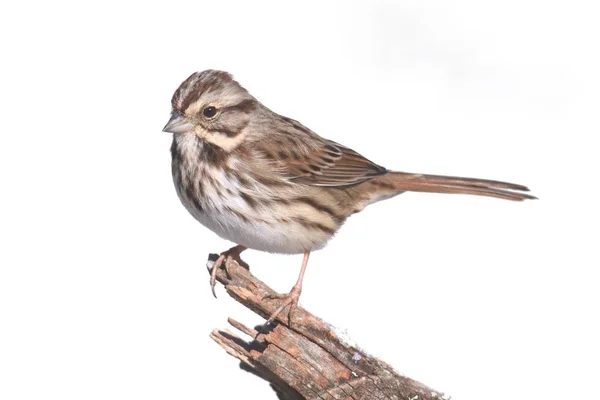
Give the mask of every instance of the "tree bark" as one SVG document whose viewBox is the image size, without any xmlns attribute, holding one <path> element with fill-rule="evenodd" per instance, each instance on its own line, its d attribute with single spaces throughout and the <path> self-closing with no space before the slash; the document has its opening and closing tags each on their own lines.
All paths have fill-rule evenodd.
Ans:
<svg viewBox="0 0 600 400">
<path fill-rule="evenodd" d="M 281 400 L 327 400 L 340 399 L 349 400 L 384 399 L 411 400 L 448 399 L 443 394 L 407 377 L 400 375 L 384 362 L 371 356 L 355 346 L 345 343 L 328 324 L 299 306 L 293 316 L 290 327 L 286 308 L 277 318 L 273 325 L 250 328 L 230 318 L 228 323 L 253 339 L 248 343 L 229 331 L 215 329 L 210 336 L 228 353 L 241 361 L 241 368 L 253 373 L 269 382 Z M 256 278 L 246 269 L 233 263 L 228 274 L 222 269 L 217 272 L 217 280 L 223 284 L 228 294 L 243 305 L 266 319 L 280 306 L 281 300 L 264 298 L 275 293 L 271 288 Z M 211 269 L 217 255 L 211 253 L 207 266 Z"/>
</svg>

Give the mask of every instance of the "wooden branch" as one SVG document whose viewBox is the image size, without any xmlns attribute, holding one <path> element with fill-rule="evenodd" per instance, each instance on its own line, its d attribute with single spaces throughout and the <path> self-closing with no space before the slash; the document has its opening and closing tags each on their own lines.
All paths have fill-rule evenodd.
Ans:
<svg viewBox="0 0 600 400">
<path fill-rule="evenodd" d="M 284 310 L 273 325 L 250 328 L 230 318 L 228 323 L 253 339 L 248 343 L 229 331 L 215 329 L 210 336 L 228 353 L 241 361 L 241 368 L 253 373 L 269 382 L 281 400 L 331 400 L 335 399 L 354 400 L 372 399 L 419 400 L 447 399 L 444 395 L 414 380 L 400 375 L 384 362 L 367 354 L 362 350 L 343 341 L 328 324 L 299 306 L 295 311 L 290 328 L 287 319 L 287 310 Z M 243 267 L 232 265 L 229 269 L 229 276 L 222 270 L 217 271 L 217 280 L 223 284 L 228 294 L 243 305 L 266 319 L 280 304 L 280 300 L 262 299 L 275 292 Z M 211 253 L 207 266 L 210 270 L 218 255 Z"/>
</svg>

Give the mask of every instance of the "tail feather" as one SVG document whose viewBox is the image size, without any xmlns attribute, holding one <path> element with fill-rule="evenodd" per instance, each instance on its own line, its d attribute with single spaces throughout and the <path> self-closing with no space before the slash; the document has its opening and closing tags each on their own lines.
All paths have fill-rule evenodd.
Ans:
<svg viewBox="0 0 600 400">
<path fill-rule="evenodd" d="M 378 178 L 383 183 L 391 185 L 395 190 L 404 191 L 462 194 L 466 194 L 493 197 L 503 199 L 517 201 L 522 201 L 528 199 L 536 199 L 536 197 L 522 192 L 530 191 L 526 186 L 492 180 L 446 176 L 415 174 L 399 172 L 391 172 Z"/>
</svg>

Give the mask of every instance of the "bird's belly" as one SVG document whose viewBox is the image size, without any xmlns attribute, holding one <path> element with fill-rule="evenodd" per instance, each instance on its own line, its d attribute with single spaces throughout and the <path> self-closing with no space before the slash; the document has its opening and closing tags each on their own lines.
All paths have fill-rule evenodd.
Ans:
<svg viewBox="0 0 600 400">
<path fill-rule="evenodd" d="M 316 222 L 313 213 L 309 208 L 304 209 L 296 207 L 292 213 L 289 204 L 264 198 L 249 201 L 247 197 L 235 194 L 230 194 L 223 196 L 222 191 L 213 191 L 208 187 L 204 188 L 202 196 L 198 192 L 192 193 L 180 190 L 181 186 L 176 185 L 178 195 L 183 204 L 196 220 L 223 238 L 252 249 L 275 253 L 292 254 L 298 254 L 308 250 L 317 250 L 323 248 L 338 227 Z"/>
<path fill-rule="evenodd" d="M 286 223 L 274 221 L 270 216 L 250 215 L 241 216 L 216 210 L 206 210 L 198 215 L 194 215 L 196 219 L 221 237 L 249 248 L 274 253 L 295 254 L 302 253 L 306 250 L 317 250 L 325 246 L 327 242 L 333 234 L 304 227 L 301 223 L 291 222 Z"/>
</svg>

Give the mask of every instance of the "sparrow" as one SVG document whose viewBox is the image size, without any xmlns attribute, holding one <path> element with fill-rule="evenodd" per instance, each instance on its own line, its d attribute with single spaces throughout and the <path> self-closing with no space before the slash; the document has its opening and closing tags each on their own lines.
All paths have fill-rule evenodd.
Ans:
<svg viewBox="0 0 600 400">
<path fill-rule="evenodd" d="M 304 254 L 297 282 L 288 294 L 272 296 L 280 301 L 280 305 L 267 321 L 272 322 L 289 306 L 288 319 L 290 324 L 302 290 L 302 284 L 310 253 L 323 248 L 351 215 L 359 212 L 369 205 L 405 192 L 422 192 L 477 195 L 516 201 L 534 199 L 526 186 L 493 180 L 422 174 L 392 171 L 371 161 L 348 147 L 320 136 L 297 121 L 273 112 L 254 97 L 226 72 L 214 70 L 193 73 L 176 90 L 171 101 L 171 116 L 163 131 L 173 133 L 171 150 L 173 180 L 177 194 L 184 206 L 195 219 L 221 237 L 235 243 L 234 247 L 222 253 L 213 265 L 210 282 L 213 293 L 218 269 L 234 262 L 246 266 L 239 256 L 245 249 L 284 254 Z"/>
</svg>

